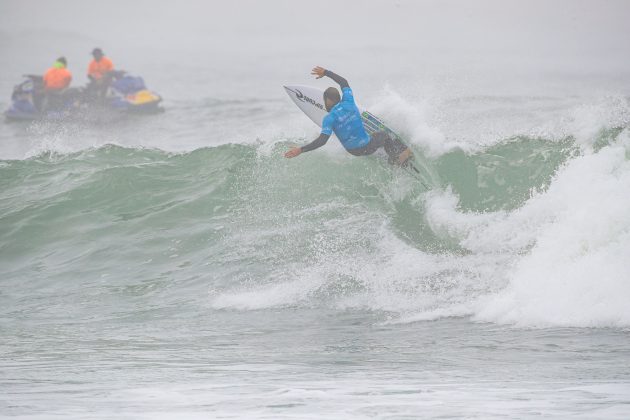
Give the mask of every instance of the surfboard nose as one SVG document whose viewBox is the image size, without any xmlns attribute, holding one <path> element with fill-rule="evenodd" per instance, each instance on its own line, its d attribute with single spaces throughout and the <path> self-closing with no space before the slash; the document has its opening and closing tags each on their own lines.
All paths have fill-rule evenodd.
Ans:
<svg viewBox="0 0 630 420">
<path fill-rule="evenodd" d="M 295 95 L 295 90 L 292 86 L 284 85 L 283 86 L 283 87 L 288 95 L 293 98 Z"/>
<path fill-rule="evenodd" d="M 312 121 L 321 126 L 322 120 L 327 113 L 323 103 L 323 91 L 316 87 L 301 85 L 282 85 L 291 99 Z"/>
</svg>

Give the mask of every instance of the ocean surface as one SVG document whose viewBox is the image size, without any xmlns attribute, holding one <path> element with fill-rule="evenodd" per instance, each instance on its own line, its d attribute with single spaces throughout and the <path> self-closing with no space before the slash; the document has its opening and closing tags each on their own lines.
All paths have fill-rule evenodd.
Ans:
<svg viewBox="0 0 630 420">
<path fill-rule="evenodd" d="M 0 108 L 6 109 L 21 74 L 45 70 L 63 45 L 79 86 L 93 46 L 101 46 L 117 65 L 143 77 L 149 87 L 164 96 L 164 113 L 105 123 L 69 122 L 0 123 L 0 418 L 13 419 L 418 419 L 522 419 L 526 418 L 629 419 L 630 411 L 630 69 L 617 64 L 617 50 L 550 54 L 547 50 L 531 56 L 488 50 L 476 59 L 467 46 L 444 54 L 409 40 L 388 23 L 380 41 L 351 36 L 348 45 L 297 48 L 307 35 L 286 38 L 274 21 L 256 28 L 256 35 L 217 39 L 198 17 L 197 38 L 168 26 L 169 10 L 160 12 L 164 42 L 112 39 L 80 27 L 28 22 L 28 7 L 15 1 L 0 7 L 14 19 L 0 29 Z M 326 66 L 348 78 L 361 105 L 382 118 L 411 145 L 428 176 L 426 189 L 413 175 L 390 167 L 379 157 L 355 158 L 345 153 L 334 138 L 322 149 L 288 160 L 282 156 L 289 147 L 315 139 L 319 131 L 284 94 L 283 84 L 333 85 L 308 77 L 314 65 Z M 403 0 L 389 17 L 420 13 Z M 238 16 L 237 7 L 225 4 L 228 22 Z M 178 18 L 195 20 L 191 5 Z"/>
</svg>

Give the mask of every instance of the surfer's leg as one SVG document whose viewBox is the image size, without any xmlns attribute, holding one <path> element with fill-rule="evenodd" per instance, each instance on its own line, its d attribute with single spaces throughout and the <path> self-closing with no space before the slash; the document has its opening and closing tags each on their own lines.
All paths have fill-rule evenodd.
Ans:
<svg viewBox="0 0 630 420">
<path fill-rule="evenodd" d="M 381 136 L 375 136 L 379 133 L 375 133 L 371 138 L 369 143 L 365 146 L 360 148 L 351 149 L 347 151 L 355 156 L 363 156 L 370 155 L 376 152 L 380 148 L 384 146 L 384 138 Z"/>
<path fill-rule="evenodd" d="M 383 131 L 379 131 L 372 134 L 370 141 L 366 146 L 360 148 L 348 150 L 348 152 L 356 156 L 363 156 L 372 154 L 382 147 L 389 157 L 388 162 L 391 164 L 396 164 L 404 166 L 411 156 L 411 150 L 397 138 L 392 138 L 389 133 Z"/>
<path fill-rule="evenodd" d="M 386 152 L 389 157 L 389 164 L 395 164 L 404 165 L 408 161 L 411 156 L 411 150 L 401 141 L 397 138 L 390 135 L 386 132 L 378 132 L 373 134 L 375 135 L 373 136 L 380 135 L 383 137 L 383 146 Z"/>
</svg>

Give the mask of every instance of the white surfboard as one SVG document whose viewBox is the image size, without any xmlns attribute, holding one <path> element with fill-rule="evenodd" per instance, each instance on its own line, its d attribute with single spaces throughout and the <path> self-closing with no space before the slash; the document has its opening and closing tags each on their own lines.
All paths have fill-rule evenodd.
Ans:
<svg viewBox="0 0 630 420">
<path fill-rule="evenodd" d="M 321 127 L 324 118 L 327 114 L 324 104 L 324 90 L 316 87 L 301 85 L 284 86 L 287 93 L 294 103 L 314 122 Z M 420 176 L 420 180 L 427 190 L 429 189 L 428 184 L 437 185 L 437 175 L 424 157 L 416 152 L 414 152 L 414 171 Z M 370 135 L 377 131 L 386 131 L 393 137 L 400 139 L 400 136 L 388 127 L 377 117 L 367 111 L 361 111 L 359 106 L 364 127 L 367 133 Z"/>
<path fill-rule="evenodd" d="M 293 101 L 311 120 L 321 127 L 324 118 L 327 114 L 324 104 L 323 96 L 324 90 L 315 87 L 300 85 L 295 85 L 293 86 L 284 86 L 287 93 Z"/>
</svg>

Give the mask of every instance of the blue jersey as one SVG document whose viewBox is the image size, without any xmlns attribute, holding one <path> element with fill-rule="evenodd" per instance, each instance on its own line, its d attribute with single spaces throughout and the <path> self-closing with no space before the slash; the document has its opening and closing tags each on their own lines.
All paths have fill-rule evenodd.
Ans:
<svg viewBox="0 0 630 420">
<path fill-rule="evenodd" d="M 370 142 L 370 138 L 364 128 L 360 113 L 355 103 L 352 91 L 350 87 L 346 87 L 342 89 L 343 95 L 341 101 L 333 107 L 327 116 L 323 118 L 321 134 L 330 135 L 334 132 L 337 137 L 346 150 L 350 150 L 366 146 Z"/>
</svg>

